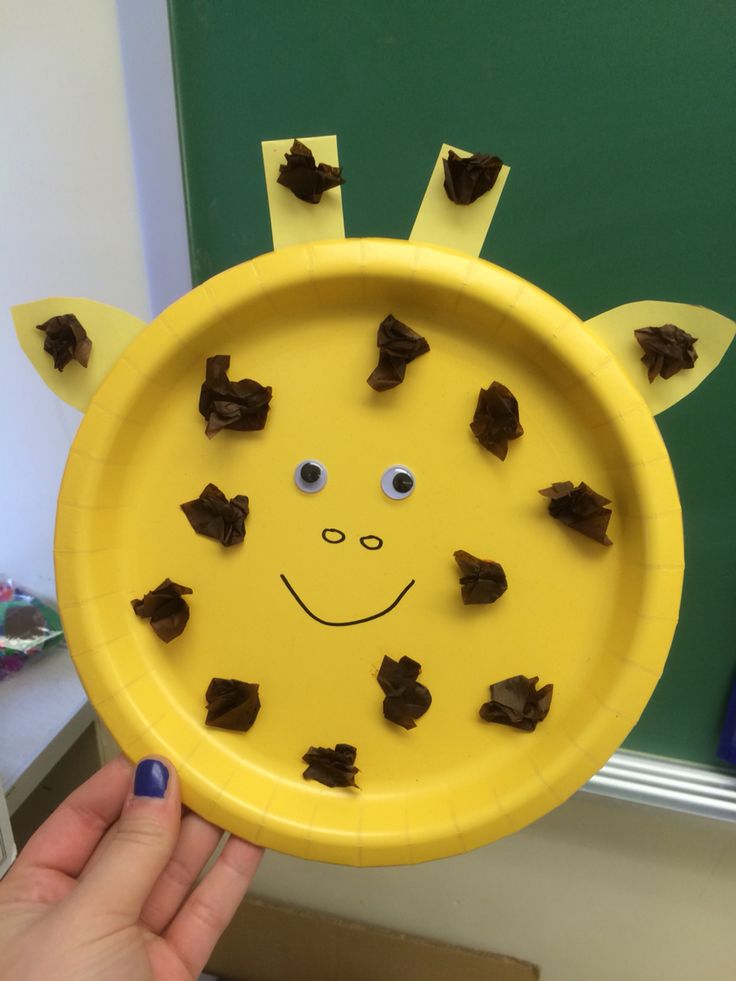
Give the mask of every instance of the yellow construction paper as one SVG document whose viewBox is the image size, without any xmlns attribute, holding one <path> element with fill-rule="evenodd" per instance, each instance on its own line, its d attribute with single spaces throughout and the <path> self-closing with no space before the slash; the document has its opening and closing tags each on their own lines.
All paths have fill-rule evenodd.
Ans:
<svg viewBox="0 0 736 981">
<path fill-rule="evenodd" d="M 653 414 L 657 415 L 691 393 L 718 365 L 728 349 L 736 332 L 736 324 L 731 320 L 705 307 L 665 301 L 647 300 L 628 303 L 606 311 L 586 321 L 585 327 L 613 353 L 628 376 L 648 404 Z M 641 360 L 644 352 L 634 336 L 634 329 L 661 326 L 668 323 L 675 325 L 698 339 L 695 348 L 698 358 L 693 368 L 682 370 L 668 380 L 658 377 L 650 384 L 647 369 Z"/>
<path fill-rule="evenodd" d="M 471 156 L 471 152 L 443 144 L 430 178 L 425 194 L 409 238 L 413 242 L 434 243 L 463 251 L 477 257 L 482 248 L 510 171 L 509 166 L 503 165 L 493 188 L 470 205 L 457 205 L 448 198 L 444 188 L 444 175 L 443 160 L 451 149 L 461 156 Z"/>
<path fill-rule="evenodd" d="M 85 411 L 94 393 L 129 343 L 146 325 L 144 321 L 121 309 L 88 299 L 64 297 L 53 297 L 15 306 L 11 310 L 17 336 L 22 349 L 48 387 L 61 399 L 78 410 Z M 85 329 L 93 344 L 87 368 L 72 360 L 61 372 L 54 369 L 52 357 L 43 350 L 45 333 L 35 328 L 56 315 L 73 313 Z"/>
<path fill-rule="evenodd" d="M 262 142 L 262 147 L 267 194 L 274 249 L 320 239 L 339 239 L 345 237 L 342 203 L 341 186 L 325 192 L 317 205 L 300 200 L 287 188 L 277 183 L 280 165 L 285 164 L 285 155 L 294 143 L 292 138 Z M 296 137 L 312 151 L 316 162 L 339 166 L 336 135 L 316 137 Z"/>
<path fill-rule="evenodd" d="M 91 700 L 128 757 L 160 752 L 177 763 L 185 804 L 219 826 L 268 847 L 312 859 L 360 866 L 417 862 L 467 851 L 533 821 L 571 794 L 609 758 L 641 713 L 662 670 L 677 619 L 683 564 L 679 501 L 667 453 L 651 413 L 610 355 L 563 305 L 504 269 L 449 250 L 397 241 L 351 239 L 286 248 L 227 270 L 180 299 L 135 340 L 92 400 L 71 450 L 59 498 L 55 554 L 59 602 L 69 646 Z M 263 432 L 222 432 L 208 441 L 197 405 L 207 355 L 230 353 L 232 379 L 251 377 L 274 388 L 271 410 Z M 520 672 L 556 685 L 549 717 L 531 734 L 482 723 L 477 716 L 490 684 Z M 537 489 L 567 479 L 587 482 L 614 502 L 608 549 L 551 519 Z M 385 654 L 419 659 L 433 705 L 411 733 L 385 722 L 376 675 Z M 228 495 L 245 494 L 251 499 L 245 543 L 229 549 L 194 533 L 179 507 L 212 481 Z M 500 378 L 518 396 L 524 432 L 503 463 L 482 448 L 469 431 L 479 389 Z M 376 326 L 389 310 L 428 339 L 432 351 L 411 363 L 401 386 L 378 395 L 364 381 L 376 363 Z M 204 693 L 213 675 L 259 683 L 262 710 L 253 728 L 244 734 L 205 727 Z M 188 628 L 169 645 L 162 644 L 129 603 L 168 577 L 192 588 Z M 491 607 L 463 607 L 453 553 L 458 547 L 503 564 L 509 590 Z M 360 791 L 330 789 L 303 779 L 301 757 L 310 745 L 333 746 L 340 741 L 357 746 Z M 381 490 L 381 474 L 396 464 L 413 470 L 417 486 L 405 501 L 390 500 Z M 305 458 L 322 461 L 329 477 L 321 492 L 307 495 L 295 486 L 294 470 Z M 308 616 L 285 587 L 282 574 L 314 613 L 334 623 L 375 618 L 335 629 Z M 364 536 L 380 536 L 382 549 L 363 548 Z M 389 612 L 388 606 L 411 579 L 415 583 Z M 344 539 L 322 537 L 324 529 L 341 529 Z"/>
</svg>

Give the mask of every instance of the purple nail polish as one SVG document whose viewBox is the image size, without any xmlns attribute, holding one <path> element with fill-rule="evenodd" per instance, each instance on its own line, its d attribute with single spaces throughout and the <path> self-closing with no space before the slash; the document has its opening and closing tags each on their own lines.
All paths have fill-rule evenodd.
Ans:
<svg viewBox="0 0 736 981">
<path fill-rule="evenodd" d="M 168 768 L 161 761 L 154 759 L 144 759 L 138 763 L 135 773 L 133 793 L 138 797 L 163 798 L 165 793 L 169 778 Z"/>
</svg>

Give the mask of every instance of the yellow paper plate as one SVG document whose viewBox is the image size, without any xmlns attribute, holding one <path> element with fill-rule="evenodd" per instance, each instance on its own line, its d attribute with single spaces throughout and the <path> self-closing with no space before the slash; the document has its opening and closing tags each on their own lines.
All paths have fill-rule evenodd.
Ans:
<svg viewBox="0 0 736 981">
<path fill-rule="evenodd" d="M 679 503 L 668 456 L 649 409 L 607 352 L 559 302 L 505 270 L 445 249 L 387 240 L 351 240 L 295 246 L 227 270 L 179 300 L 135 339 L 94 397 L 71 451 L 59 499 L 55 554 L 60 604 L 72 654 L 92 702 L 128 756 L 163 753 L 179 767 L 185 803 L 209 820 L 252 841 L 299 856 L 357 866 L 416 862 L 466 851 L 520 828 L 562 802 L 602 765 L 636 722 L 663 668 L 676 622 L 684 564 Z M 205 437 L 197 402 L 208 355 L 230 354 L 232 379 L 251 377 L 274 388 L 266 430 Z M 518 673 L 556 686 L 549 716 L 531 735 L 478 720 L 490 684 Z M 613 501 L 609 549 L 551 520 L 538 489 L 560 480 L 584 481 Z M 413 731 L 385 722 L 376 672 L 385 654 L 419 660 L 434 703 Z M 251 500 L 245 543 L 229 549 L 194 533 L 178 505 L 197 496 L 207 482 Z M 502 463 L 479 445 L 469 430 L 479 389 L 499 379 L 517 395 L 524 431 Z M 403 385 L 378 395 L 365 382 L 377 360 L 376 328 L 389 311 L 427 337 L 432 351 L 409 365 Z M 259 683 L 263 710 L 245 735 L 204 727 L 204 693 L 213 675 Z M 190 622 L 182 636 L 165 646 L 129 604 L 167 577 L 192 588 Z M 509 589 L 494 606 L 462 606 L 453 552 L 459 548 L 503 564 Z M 301 757 L 310 745 L 333 746 L 341 741 L 357 746 L 360 790 L 329 789 L 303 778 Z M 389 500 L 380 489 L 381 474 L 392 465 L 405 465 L 416 474 L 416 491 L 404 501 Z M 293 483 L 295 465 L 311 457 L 323 462 L 329 474 L 324 491 L 306 496 Z M 391 612 L 362 624 L 334 628 L 309 618 L 283 585 L 282 573 L 316 615 L 328 621 L 360 620 L 386 608 L 412 579 L 416 582 Z M 325 527 L 345 533 L 339 545 L 322 539 Z M 381 549 L 361 547 L 364 536 L 381 537 Z"/>
</svg>

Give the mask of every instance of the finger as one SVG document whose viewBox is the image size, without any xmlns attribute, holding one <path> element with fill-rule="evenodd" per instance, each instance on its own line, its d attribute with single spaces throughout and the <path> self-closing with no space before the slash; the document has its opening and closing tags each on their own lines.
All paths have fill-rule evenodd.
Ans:
<svg viewBox="0 0 736 981">
<path fill-rule="evenodd" d="M 116 820 L 107 830 L 92 854 L 79 876 L 80 880 L 84 879 L 101 859 L 117 833 L 120 820 Z M 181 817 L 182 823 L 185 819 L 186 815 L 190 813 L 188 808 L 182 805 L 181 812 Z"/>
<path fill-rule="evenodd" d="M 29 840 L 16 862 L 16 869 L 35 868 L 52 869 L 73 877 L 78 875 L 99 843 L 109 826 L 118 818 L 129 790 L 132 766 L 120 755 L 101 769 L 77 789 L 58 807 Z"/>
<path fill-rule="evenodd" d="M 187 900 L 164 934 L 164 938 L 169 942 L 188 971 L 195 977 L 202 971 L 217 941 L 232 918 L 249 887 L 262 857 L 263 850 L 241 839 L 231 837 L 212 868 Z"/>
<path fill-rule="evenodd" d="M 101 839 L 78 878 L 80 881 L 84 879 L 99 861 L 106 852 L 109 845 L 117 833 L 119 822 L 119 818 L 109 827 Z"/>
<path fill-rule="evenodd" d="M 174 850 L 179 831 L 181 806 L 179 785 L 176 772 L 171 764 L 159 757 L 148 757 L 137 764 L 132 788 L 123 807 L 116 833 L 110 840 L 104 852 L 80 883 L 72 898 L 81 915 L 101 914 L 126 924 L 137 922 L 141 909 L 153 886 L 167 864 Z"/>
<path fill-rule="evenodd" d="M 197 877 L 215 850 L 222 836 L 222 831 L 195 814 L 189 813 L 182 818 L 180 835 L 173 854 L 144 904 L 140 919 L 153 933 L 160 934 L 173 918 L 194 884 Z"/>
<path fill-rule="evenodd" d="M 97 864 L 106 852 L 109 845 L 117 833 L 120 820 L 116 820 L 107 830 L 92 854 L 84 868 L 79 875 L 79 879 L 83 880 Z M 182 805 L 181 812 L 182 822 L 189 812 L 187 808 Z"/>
</svg>

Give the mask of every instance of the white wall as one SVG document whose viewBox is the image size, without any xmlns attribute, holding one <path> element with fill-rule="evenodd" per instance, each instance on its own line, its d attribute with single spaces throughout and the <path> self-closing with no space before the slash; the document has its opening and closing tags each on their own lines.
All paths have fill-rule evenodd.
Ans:
<svg viewBox="0 0 736 981">
<path fill-rule="evenodd" d="M 55 293 L 85 295 L 122 306 L 145 318 L 171 296 L 183 281 L 181 269 L 165 287 L 170 241 L 181 251 L 183 215 L 151 217 L 161 197 L 141 194 L 146 220 L 139 222 L 114 0 L 0 0 L 0 103 L 2 107 L 0 173 L 0 353 L 4 425 L 0 487 L 0 565 L 31 586 L 52 593 L 51 535 L 58 480 L 78 416 L 48 393 L 19 352 L 6 311 L 9 304 Z M 268 854 L 255 886 L 264 895 L 463 944 L 514 954 L 541 964 L 544 981 L 714 981 L 735 976 L 736 950 L 732 920 L 736 904 L 736 826 L 580 795 L 524 832 L 463 857 L 413 868 L 370 870 L 341 869 Z M 145 96 L 144 65 L 168 63 L 161 0 L 120 0 L 129 93 L 136 103 Z M 152 130 L 137 115 L 133 112 L 136 134 L 150 134 L 136 149 L 138 175 L 147 188 L 157 167 L 168 167 L 174 180 L 170 143 L 151 154 Z M 146 280 L 146 263 L 155 280 L 150 292 Z"/>
<path fill-rule="evenodd" d="M 112 0 L 0 0 L 0 377 L 3 412 L 0 488 L 0 569 L 16 577 L 17 581 L 48 596 L 54 594 L 52 548 L 55 499 L 68 448 L 79 421 L 79 414 L 54 397 L 19 352 L 8 311 L 11 305 L 51 295 L 85 296 L 120 306 L 146 319 L 151 315 L 135 189 L 133 166 L 126 111 L 116 9 Z"/>
<path fill-rule="evenodd" d="M 8 310 L 13 304 L 52 295 L 86 296 L 122 307 L 148 320 L 190 287 L 185 221 L 164 0 L 81 0 L 0 0 L 0 284 L 0 376 L 6 423 L 2 445 L 0 491 L 0 569 L 45 597 L 54 595 L 52 543 L 55 500 L 67 452 L 80 418 L 77 412 L 57 400 L 37 378 L 17 347 Z M 125 73 L 121 56 L 121 30 L 124 38 Z M 131 142 L 128 107 L 135 140 Z"/>
</svg>

